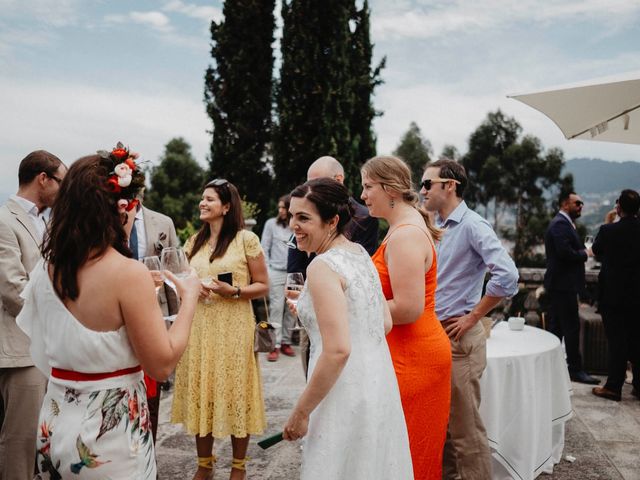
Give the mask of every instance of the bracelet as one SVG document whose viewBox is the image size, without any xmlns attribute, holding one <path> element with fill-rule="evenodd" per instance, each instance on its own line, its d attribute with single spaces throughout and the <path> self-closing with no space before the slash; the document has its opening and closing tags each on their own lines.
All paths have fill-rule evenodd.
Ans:
<svg viewBox="0 0 640 480">
<path fill-rule="evenodd" d="M 230 298 L 238 299 L 240 298 L 241 292 L 241 288 L 237 286 L 236 287 L 236 292 L 230 296 L 232 297 Z"/>
</svg>

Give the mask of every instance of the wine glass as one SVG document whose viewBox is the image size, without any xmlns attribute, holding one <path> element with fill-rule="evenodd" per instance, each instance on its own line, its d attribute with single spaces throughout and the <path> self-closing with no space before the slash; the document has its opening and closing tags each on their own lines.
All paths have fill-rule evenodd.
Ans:
<svg viewBox="0 0 640 480">
<path fill-rule="evenodd" d="M 161 264 L 160 260 L 158 256 L 146 256 L 148 257 L 143 257 L 140 261 L 148 268 L 155 283 L 156 294 L 158 293 L 163 282 L 164 276 L 161 271 Z"/>
<path fill-rule="evenodd" d="M 162 269 L 169 271 L 179 278 L 186 278 L 189 273 L 189 265 L 185 254 L 181 247 L 167 247 L 162 250 L 160 260 Z M 171 288 L 177 292 L 175 284 L 169 279 L 165 278 L 164 280 Z"/>
<path fill-rule="evenodd" d="M 286 278 L 285 285 L 285 294 L 288 302 L 297 307 L 298 298 L 304 286 L 304 277 L 302 273 L 298 272 L 288 273 Z M 298 318 L 296 318 L 296 324 L 291 330 L 300 330 L 301 326 Z"/>
</svg>

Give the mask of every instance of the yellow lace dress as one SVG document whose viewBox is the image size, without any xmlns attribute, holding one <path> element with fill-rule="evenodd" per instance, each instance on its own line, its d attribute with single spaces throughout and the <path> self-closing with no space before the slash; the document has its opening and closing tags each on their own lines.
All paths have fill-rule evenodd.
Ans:
<svg viewBox="0 0 640 480">
<path fill-rule="evenodd" d="M 212 295 L 210 304 L 199 302 L 194 319 L 187 348 L 177 366 L 171 422 L 182 423 L 189 433 L 204 436 L 211 433 L 218 438 L 230 435 L 238 437 L 262 433 L 266 426 L 262 384 L 257 355 L 253 352 L 255 321 L 250 300 L 228 298 Z M 255 258 L 263 253 L 258 237 L 254 233 L 242 230 L 236 236 L 229 246 L 224 256 L 209 262 L 211 251 L 208 243 L 189 261 L 201 278 L 208 276 L 216 278 L 219 273 L 232 272 L 234 286 L 245 287 L 251 282 L 246 257 Z M 185 251 L 189 251 L 193 243 L 193 237 L 185 244 Z"/>
</svg>

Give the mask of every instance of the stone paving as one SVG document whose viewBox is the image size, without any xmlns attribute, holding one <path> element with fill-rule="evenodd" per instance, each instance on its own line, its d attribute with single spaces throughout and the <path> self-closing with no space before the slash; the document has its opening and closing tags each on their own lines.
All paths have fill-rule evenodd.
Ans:
<svg viewBox="0 0 640 480">
<path fill-rule="evenodd" d="M 574 394 L 572 399 L 575 415 L 567 424 L 564 459 L 555 467 L 553 475 L 542 474 L 538 479 L 561 480 L 595 479 L 608 480 L 640 480 L 640 401 L 630 395 L 631 385 L 624 385 L 622 402 L 613 402 L 591 395 L 591 386 L 573 383 Z M 265 354 L 259 354 L 262 369 L 268 425 L 265 435 L 280 431 L 304 385 L 304 380 L 299 357 L 292 358 L 283 356 L 275 363 L 267 363 Z M 190 480 L 196 468 L 195 438 L 185 434 L 180 425 L 173 425 L 168 422 L 172 394 L 164 391 L 161 406 L 157 453 L 159 478 L 163 480 L 183 479 Z M 256 439 L 252 439 L 249 450 L 248 480 L 293 480 L 299 478 L 300 448 L 297 443 L 282 442 L 266 450 L 260 449 L 256 444 Z M 228 479 L 231 459 L 230 439 L 216 440 L 216 452 L 218 456 L 217 470 L 214 479 Z M 575 462 L 566 461 L 567 456 L 575 457 Z"/>
</svg>

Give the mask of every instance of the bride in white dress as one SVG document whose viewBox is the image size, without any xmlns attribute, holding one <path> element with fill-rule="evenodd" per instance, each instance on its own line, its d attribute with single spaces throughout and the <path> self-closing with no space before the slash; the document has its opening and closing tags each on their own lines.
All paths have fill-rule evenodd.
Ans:
<svg viewBox="0 0 640 480">
<path fill-rule="evenodd" d="M 391 319 L 375 267 L 364 249 L 343 236 L 342 231 L 351 218 L 348 203 L 348 193 L 344 186 L 334 180 L 324 178 L 310 181 L 292 191 L 290 209 L 292 227 L 300 250 L 318 254 L 307 269 L 307 281 L 297 303 L 297 313 L 309 336 L 311 344 L 308 383 L 284 428 L 284 439 L 294 440 L 304 437 L 301 480 L 359 480 L 413 480 L 412 464 L 406 427 L 397 382 L 385 336 L 391 325 Z"/>
</svg>

